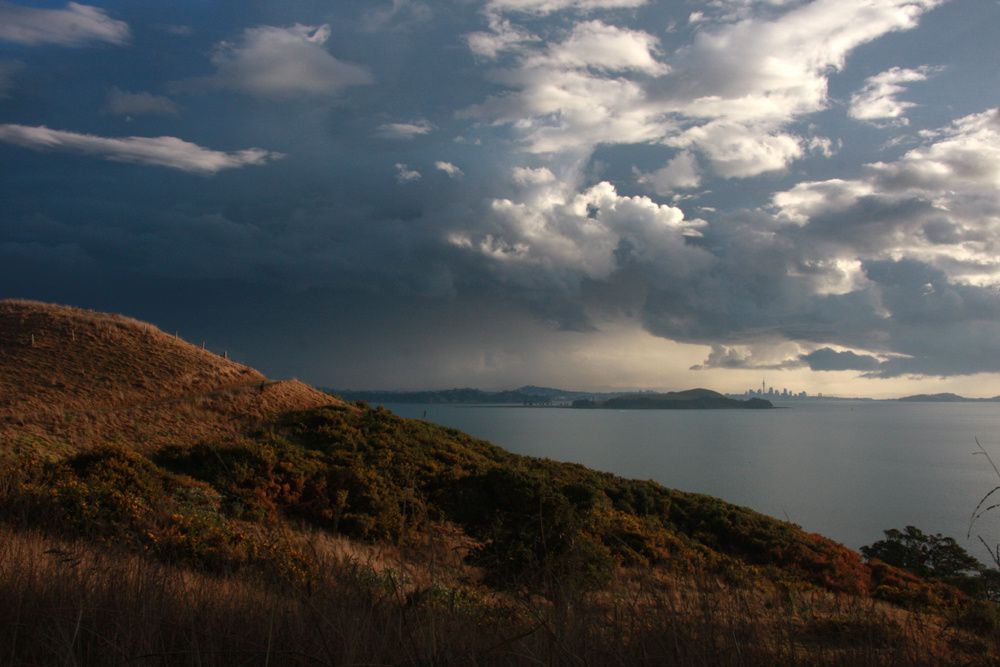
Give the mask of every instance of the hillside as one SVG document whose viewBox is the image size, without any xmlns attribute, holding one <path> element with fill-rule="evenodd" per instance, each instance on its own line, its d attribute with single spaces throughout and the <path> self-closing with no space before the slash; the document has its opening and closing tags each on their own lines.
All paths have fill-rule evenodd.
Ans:
<svg viewBox="0 0 1000 667">
<path fill-rule="evenodd" d="M 996 645 L 969 631 L 993 632 L 991 609 L 950 585 L 913 576 L 787 523 L 715 498 L 668 489 L 651 481 L 629 480 L 576 465 L 516 455 L 463 433 L 360 404 L 348 404 L 298 383 L 268 381 L 261 374 L 132 319 L 22 301 L 0 303 L 0 361 L 3 415 L 0 448 L 0 655 L 21 655 L 10 664 L 134 664 L 133 656 L 159 656 L 164 664 L 233 664 L 235 656 L 271 657 L 272 646 L 285 646 L 280 664 L 713 664 L 768 665 L 990 664 Z M 165 629 L 189 647 L 164 644 L 158 618 L 198 618 L 221 631 Z M 268 636 L 265 645 L 255 644 L 242 631 L 243 618 Z M 378 653 L 390 635 L 401 652 Z M 161 601 L 150 609 L 140 590 Z"/>
<path fill-rule="evenodd" d="M 338 400 L 296 381 L 271 381 L 253 369 L 186 342 L 145 323 L 121 316 L 35 302 L 0 300 L 0 439 L 80 447 L 99 442 L 124 441 L 135 447 L 150 448 L 208 438 L 240 437 L 282 413 L 339 403 Z"/>
</svg>

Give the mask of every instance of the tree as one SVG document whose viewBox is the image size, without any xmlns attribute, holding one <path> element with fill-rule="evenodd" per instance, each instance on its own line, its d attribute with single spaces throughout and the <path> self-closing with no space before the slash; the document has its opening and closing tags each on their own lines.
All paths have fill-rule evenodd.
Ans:
<svg viewBox="0 0 1000 667">
<path fill-rule="evenodd" d="M 907 526 L 903 531 L 892 529 L 884 531 L 887 538 L 863 547 L 859 551 L 869 560 L 876 559 L 929 579 L 948 580 L 976 575 L 984 571 L 984 566 L 953 539 L 939 534 L 928 535 L 913 526 Z"/>
</svg>

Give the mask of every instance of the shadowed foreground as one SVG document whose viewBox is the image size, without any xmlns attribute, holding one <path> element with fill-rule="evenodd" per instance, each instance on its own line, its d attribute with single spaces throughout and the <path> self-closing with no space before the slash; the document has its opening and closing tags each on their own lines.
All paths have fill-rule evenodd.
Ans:
<svg viewBox="0 0 1000 667">
<path fill-rule="evenodd" d="M 904 612 L 881 603 L 824 592 L 691 577 L 621 577 L 611 593 L 546 602 L 538 597 L 461 592 L 444 585 L 417 586 L 414 581 L 428 575 L 399 563 L 388 568 L 384 554 L 326 553 L 322 570 L 307 588 L 289 590 L 265 579 L 230 576 L 214 577 L 129 555 L 28 535 L 5 534 L 0 549 L 0 656 L 6 665 L 360 665 L 384 664 L 439 665 L 831 665 L 858 666 L 988 664 L 988 640 L 953 629 L 939 616 Z"/>
</svg>

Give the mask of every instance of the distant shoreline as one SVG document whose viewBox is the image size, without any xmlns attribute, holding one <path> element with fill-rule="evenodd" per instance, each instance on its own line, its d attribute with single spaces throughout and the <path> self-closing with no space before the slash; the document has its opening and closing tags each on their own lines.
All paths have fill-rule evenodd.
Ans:
<svg viewBox="0 0 1000 667">
<path fill-rule="evenodd" d="M 683 394 L 687 392 L 658 392 L 648 391 L 626 392 L 591 392 L 527 386 L 512 390 L 491 391 L 469 388 L 415 391 L 381 390 L 359 390 L 323 388 L 325 392 L 338 396 L 348 401 L 363 401 L 370 404 L 394 403 L 399 404 L 444 405 L 491 407 L 557 407 L 572 408 L 575 401 L 589 401 L 600 403 L 625 397 L 637 397 L 650 398 L 661 396 Z M 727 394 L 711 392 L 714 396 L 741 402 L 753 399 L 794 404 L 806 404 L 820 402 L 938 403 L 1000 403 L 1000 396 L 983 398 L 967 397 L 951 393 L 923 394 L 892 398 L 829 396 L 807 396 L 753 393 Z M 611 405 L 615 409 L 652 409 L 648 408 L 626 408 L 620 405 Z M 682 409 L 676 406 L 661 409 Z M 686 409 L 707 409 L 691 406 Z M 685 390 L 707 392 L 711 390 Z"/>
</svg>

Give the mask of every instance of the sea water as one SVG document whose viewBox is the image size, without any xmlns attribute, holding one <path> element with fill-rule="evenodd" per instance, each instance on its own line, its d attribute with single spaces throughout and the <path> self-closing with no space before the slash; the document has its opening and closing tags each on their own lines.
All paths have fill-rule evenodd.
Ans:
<svg viewBox="0 0 1000 667">
<path fill-rule="evenodd" d="M 402 416 L 420 418 L 459 429 L 520 454 L 578 463 L 629 478 L 649 479 L 677 489 L 708 494 L 796 524 L 856 548 L 880 539 L 884 530 L 913 525 L 927 532 L 952 536 L 983 561 L 989 557 L 976 536 L 980 535 L 990 544 L 1000 543 L 1000 510 L 989 514 L 975 524 L 968 539 L 969 519 L 979 500 L 1000 481 L 984 456 L 977 454 L 976 438 L 1000 465 L 1000 403 L 909 403 L 901 402 L 809 400 L 782 403 L 774 410 L 584 410 L 565 408 L 390 404 L 385 406 Z"/>
</svg>

